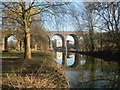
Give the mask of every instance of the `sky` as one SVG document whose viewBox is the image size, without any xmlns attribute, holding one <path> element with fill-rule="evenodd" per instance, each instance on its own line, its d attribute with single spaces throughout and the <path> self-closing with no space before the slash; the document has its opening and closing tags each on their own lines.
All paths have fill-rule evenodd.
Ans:
<svg viewBox="0 0 120 90">
<path fill-rule="evenodd" d="M 72 10 L 77 14 L 79 14 L 81 11 L 83 7 L 83 3 L 79 2 L 72 2 L 69 6 L 65 6 L 65 7 L 61 9 L 57 9 L 61 11 L 61 13 L 55 16 L 50 14 L 51 13 L 44 13 L 43 16 L 43 21 L 45 18 L 44 24 L 43 24 L 46 29 L 50 31 L 77 31 L 76 24 L 76 22 L 74 18 L 69 14 L 67 13 L 71 13 L 70 10 Z M 55 35 L 52 39 L 52 40 L 57 39 L 57 40 L 61 40 L 61 38 L 59 36 Z M 67 40 L 75 41 L 73 40 L 75 39 L 71 36 L 67 36 Z M 78 15 L 78 19 L 80 20 L 80 15 Z"/>
<path fill-rule="evenodd" d="M 8 39 L 8 41 L 17 41 L 15 37 L 14 36 L 10 36 Z"/>
<path fill-rule="evenodd" d="M 69 10 L 68 9 L 68 8 L 74 10 L 76 10 L 76 13 L 78 11 L 79 12 L 80 11 L 82 7 L 82 3 L 81 2 L 77 3 L 74 2 L 69 5 L 71 6 L 66 6 L 61 9 L 59 7 L 59 9 L 61 13 L 56 15 L 57 16 L 55 16 L 50 13 L 44 13 L 42 14 L 43 16 L 44 23 L 43 24 L 46 29 L 46 30 L 55 31 L 76 31 L 76 29 L 75 24 L 76 26 L 74 19 L 70 16 L 72 15 L 66 14 L 66 12 L 67 14 Z M 68 36 L 67 39 L 74 41 L 73 37 L 72 36 Z M 11 37 L 9 37 L 8 41 L 13 40 L 14 40 L 12 35 Z M 56 36 L 53 38 L 60 39 L 60 37 L 58 36 Z M 58 10 L 57 8 L 55 11 L 55 14 Z M 64 11 L 65 13 L 63 13 Z"/>
<path fill-rule="evenodd" d="M 57 15 L 53 15 L 49 13 L 44 12 L 46 13 L 43 13 L 43 17 L 44 23 L 43 24 L 46 29 L 52 31 L 76 31 L 77 30 L 76 26 L 76 22 L 74 18 L 75 17 L 73 17 L 69 14 L 71 10 L 75 12 L 75 14 L 79 14 L 81 11 L 83 7 L 83 3 L 79 2 L 80 3 L 76 2 L 74 2 L 70 3 L 69 5 L 67 5 L 60 9 L 61 8 L 59 8 L 55 10 L 54 10 L 53 14 L 54 13 Z M 80 20 L 80 16 L 78 15 L 79 20 Z M 58 12 L 58 9 L 60 13 L 55 13 Z"/>
<path fill-rule="evenodd" d="M 81 13 L 83 9 L 83 3 L 81 2 L 73 2 L 68 5 L 63 6 L 62 8 L 58 8 L 54 9 L 54 12 L 52 12 L 56 15 L 54 15 L 50 13 L 46 13 L 46 12 L 42 14 L 43 25 L 46 30 L 53 31 L 77 31 L 79 30 L 78 25 L 78 23 L 79 23 L 80 24 L 80 28 L 84 31 L 85 28 L 83 26 L 85 25 L 81 25 L 85 23 L 82 21 L 80 15 L 81 17 Z M 68 36 L 67 39 L 74 41 L 73 37 L 72 36 Z M 58 36 L 56 36 L 54 37 L 53 38 L 60 40 L 60 37 Z M 71 16 L 73 15 L 77 16 L 77 18 L 79 21 L 79 22 L 76 21 L 76 18 L 74 17 Z M 8 40 L 8 41 L 13 40 L 13 37 L 10 37 Z"/>
<path fill-rule="evenodd" d="M 117 1 L 118 2 L 120 0 L 36 0 L 36 2 L 47 2 L 45 1 L 50 2 L 99 2 L 97 1 L 102 2 L 110 2 Z M 13 2 L 18 1 L 20 0 L 0 0 L 0 2 Z M 34 1 L 32 0 L 23 0 L 27 2 L 30 1 Z"/>
</svg>

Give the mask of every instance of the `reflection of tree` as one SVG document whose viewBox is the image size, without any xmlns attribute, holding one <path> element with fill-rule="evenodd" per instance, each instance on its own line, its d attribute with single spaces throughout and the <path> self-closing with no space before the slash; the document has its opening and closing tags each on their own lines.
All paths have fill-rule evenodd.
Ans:
<svg viewBox="0 0 120 90">
<path fill-rule="evenodd" d="M 63 54 L 62 57 L 63 55 L 62 60 L 62 65 L 65 66 L 66 66 L 67 56 L 64 52 Z"/>
<path fill-rule="evenodd" d="M 120 70 L 119 65 L 120 67 L 120 62 L 118 65 L 118 71 L 117 76 L 119 77 L 116 78 L 118 81 L 120 81 Z M 119 83 L 118 86 L 120 89 L 120 82 Z M 117 79 L 117 78 L 118 78 L 119 79 Z"/>
<path fill-rule="evenodd" d="M 94 64 L 95 66 L 95 61 L 93 57 L 89 57 L 91 58 L 91 66 L 90 71 L 91 71 L 90 73 L 90 77 L 89 77 L 91 81 L 95 79 L 95 68 Z M 94 87 L 94 81 L 92 85 L 91 83 L 91 87 Z"/>
<path fill-rule="evenodd" d="M 103 72 L 103 61 L 101 59 L 101 72 Z"/>
<path fill-rule="evenodd" d="M 70 54 L 73 58 L 74 56 L 74 54 L 68 53 L 67 54 L 63 52 L 62 53 L 62 65 L 65 66 L 67 65 L 67 60 L 70 56 L 71 59 Z M 79 59 L 80 61 L 79 56 L 79 54 L 75 54 L 75 58 L 73 59 L 75 59 L 73 64 L 70 66 L 68 67 L 75 68 L 79 63 Z"/>
<path fill-rule="evenodd" d="M 100 87 L 120 87 L 119 85 L 120 81 L 120 71 L 119 64 L 114 63 L 112 64 L 101 59 L 95 58 L 88 56 L 84 56 L 86 55 L 80 56 L 79 54 L 75 54 L 75 61 L 73 65 L 69 67 L 68 67 L 65 69 L 69 71 L 67 72 L 70 80 L 70 82 L 72 85 L 73 86 L 79 88 L 83 87 L 84 89 L 84 86 L 91 88 Z M 83 65 L 82 66 L 77 63 L 77 62 L 81 62 L 78 60 L 82 60 L 85 59 L 86 61 L 87 62 Z M 63 61 L 63 65 L 66 65 L 66 59 L 68 59 L 64 57 Z M 74 65 L 79 65 L 80 67 L 75 68 L 77 67 Z M 66 56 L 66 54 L 62 55 L 65 56 Z M 104 69 L 104 73 L 103 71 Z"/>
<path fill-rule="evenodd" d="M 83 58 L 86 60 L 86 64 L 84 65 L 84 69 L 90 69 L 91 67 L 91 60 L 90 56 L 83 55 L 81 58 L 83 59 Z"/>
<path fill-rule="evenodd" d="M 68 52 L 67 54 L 67 58 L 71 58 L 74 57 L 75 54 L 71 53 Z"/>
</svg>

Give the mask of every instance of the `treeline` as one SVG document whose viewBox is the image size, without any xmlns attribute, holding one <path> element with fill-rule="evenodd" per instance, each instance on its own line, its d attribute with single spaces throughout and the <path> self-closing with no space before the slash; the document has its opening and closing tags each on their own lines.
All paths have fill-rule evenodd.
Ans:
<svg viewBox="0 0 120 90">
<path fill-rule="evenodd" d="M 111 57 L 120 58 L 119 56 L 120 54 L 120 2 L 101 2 L 103 3 L 98 2 L 96 3 L 84 3 L 84 7 L 82 12 L 81 15 L 82 21 L 81 25 L 85 26 L 84 27 L 83 29 L 89 34 L 83 35 L 83 41 L 81 45 L 81 51 L 88 52 L 94 53 L 92 54 L 98 53 L 98 55 L 102 55 L 107 57 Z M 79 30 L 81 30 L 80 28 Z"/>
<path fill-rule="evenodd" d="M 88 34 L 84 36 L 83 34 L 83 38 L 82 47 L 81 45 L 83 51 L 93 52 L 108 51 L 115 52 L 119 53 L 120 51 L 120 2 L 93 2 L 77 3 L 73 2 L 69 3 L 35 3 L 34 1 L 28 3 L 24 2 L 6 3 L 2 3 L 3 7 L 3 28 L 9 30 L 10 29 L 15 30 L 19 33 L 15 35 L 19 37 L 18 40 L 23 40 L 24 44 L 25 58 L 31 58 L 31 48 L 35 46 L 37 41 L 38 45 L 40 45 L 41 44 L 43 48 L 46 48 L 45 44 L 48 40 L 46 36 L 46 30 L 40 26 L 38 26 L 42 24 L 38 24 L 35 22 L 39 21 L 42 22 L 46 26 L 47 26 L 51 29 L 55 28 L 55 26 L 59 32 L 59 29 L 74 27 L 75 29 L 79 31 L 88 32 Z M 50 23 L 48 22 L 47 25 L 44 23 L 48 21 L 46 20 L 50 21 Z M 8 24 L 10 28 L 8 29 Z M 43 17 L 44 14 L 44 19 Z"/>
</svg>

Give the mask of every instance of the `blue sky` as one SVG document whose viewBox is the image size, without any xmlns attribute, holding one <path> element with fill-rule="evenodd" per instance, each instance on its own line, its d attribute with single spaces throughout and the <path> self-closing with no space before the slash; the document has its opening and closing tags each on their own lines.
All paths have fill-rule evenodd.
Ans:
<svg viewBox="0 0 120 90">
<path fill-rule="evenodd" d="M 75 27 L 76 24 L 74 20 L 71 16 L 72 15 L 66 14 L 66 13 L 62 15 L 63 14 L 57 14 L 59 15 L 55 16 L 49 13 L 44 13 L 43 17 L 44 23 L 45 24 L 43 24 L 46 29 L 46 30 L 55 31 L 75 31 L 76 29 L 76 25 Z M 69 5 L 71 6 L 65 6 L 66 10 L 62 9 L 58 9 L 64 11 L 65 12 L 69 12 L 68 8 L 74 10 L 74 11 L 79 13 L 83 6 L 81 5 L 83 5 L 80 1 L 79 3 L 77 2 L 73 2 Z M 67 40 L 68 39 L 73 41 L 75 40 L 71 37 L 73 36 L 68 36 Z M 13 37 L 10 37 L 8 40 L 8 41 L 13 40 Z M 59 40 L 59 37 L 57 36 L 55 36 L 56 40 L 58 38 Z"/>
<path fill-rule="evenodd" d="M 76 22 L 73 17 L 72 18 L 70 14 L 65 14 L 63 13 L 59 15 L 58 13 L 58 16 L 51 15 L 50 13 L 46 13 L 43 15 L 43 19 L 45 19 L 44 26 L 47 30 L 54 31 L 76 31 L 77 30 L 76 26 Z M 83 7 L 83 3 L 79 2 L 73 2 L 69 5 L 71 6 L 65 6 L 66 10 L 64 11 L 65 10 L 61 10 L 64 12 L 68 12 L 69 13 L 70 12 L 69 9 L 72 10 L 73 10 L 77 13 L 75 14 L 79 14 L 81 11 Z M 72 36 L 68 36 L 67 39 L 68 40 L 74 41 L 74 38 Z M 52 38 L 55 39 L 61 40 L 62 39 L 58 36 L 56 35 Z M 80 19 L 80 15 L 78 15 L 79 21 Z M 58 23 L 57 21 L 58 19 Z M 81 21 L 80 23 L 82 23 Z M 66 11 L 67 10 L 69 11 Z"/>
<path fill-rule="evenodd" d="M 17 41 L 15 37 L 14 36 L 10 36 L 8 39 L 8 41 L 12 41 L 10 40 L 14 41 Z"/>
<path fill-rule="evenodd" d="M 53 14 L 47 13 L 45 12 L 43 16 L 44 24 L 43 24 L 46 29 L 52 31 L 75 31 L 76 29 L 76 22 L 74 18 L 69 14 L 70 12 L 70 10 L 72 10 L 78 14 L 80 13 L 83 7 L 83 5 L 80 1 L 79 3 L 77 2 L 72 2 L 68 7 L 67 5 L 65 6 L 63 7 L 65 8 L 59 9 L 61 13 L 56 13 L 57 10 L 53 12 L 57 15 L 56 16 L 52 15 Z M 78 17 L 80 21 L 80 14 Z"/>
</svg>

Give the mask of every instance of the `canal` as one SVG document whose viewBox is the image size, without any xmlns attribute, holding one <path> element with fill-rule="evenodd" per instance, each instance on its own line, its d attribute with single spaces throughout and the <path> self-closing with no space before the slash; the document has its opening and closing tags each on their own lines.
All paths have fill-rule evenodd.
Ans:
<svg viewBox="0 0 120 90">
<path fill-rule="evenodd" d="M 91 57 L 89 56 L 76 53 L 64 52 L 55 52 L 55 60 L 57 61 L 58 65 L 62 66 L 64 70 L 64 72 L 69 82 L 71 88 L 120 88 L 120 64 L 116 62 L 110 61 L 106 61 L 102 59 Z"/>
</svg>

